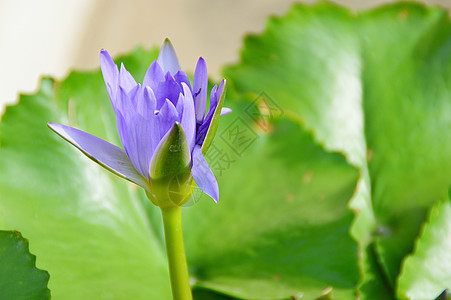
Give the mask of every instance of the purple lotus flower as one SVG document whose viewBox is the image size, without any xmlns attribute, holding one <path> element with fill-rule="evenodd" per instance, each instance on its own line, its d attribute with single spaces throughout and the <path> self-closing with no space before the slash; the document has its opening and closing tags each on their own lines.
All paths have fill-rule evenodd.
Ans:
<svg viewBox="0 0 451 300">
<path fill-rule="evenodd" d="M 225 80 L 213 87 L 210 93 L 210 107 L 206 114 L 208 77 L 206 64 L 203 58 L 199 58 L 194 75 L 193 85 L 191 85 L 187 75 L 181 70 L 176 54 L 170 42 L 166 40 L 161 49 L 158 59 L 151 64 L 144 77 L 142 85 L 135 80 L 122 64 L 119 70 L 107 51 L 102 50 L 100 54 L 101 68 L 109 96 L 116 116 L 118 131 L 124 150 L 103 140 L 82 131 L 61 124 L 49 123 L 50 128 L 93 160 L 110 171 L 144 188 L 152 202 L 160 206 L 161 191 L 181 193 L 184 199 L 177 200 L 176 206 L 186 202 L 192 194 L 193 179 L 202 191 L 218 202 L 219 190 L 215 176 L 203 156 L 210 145 L 216 130 L 219 116 L 231 112 L 229 108 L 222 108 Z"/>
</svg>

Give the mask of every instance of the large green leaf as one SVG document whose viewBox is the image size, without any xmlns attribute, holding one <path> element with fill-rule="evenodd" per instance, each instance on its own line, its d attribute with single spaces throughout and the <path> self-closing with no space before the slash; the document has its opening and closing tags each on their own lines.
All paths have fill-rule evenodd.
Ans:
<svg viewBox="0 0 451 300">
<path fill-rule="evenodd" d="M 234 296 L 252 299 L 276 299 L 299 296 L 314 300 L 329 286 L 333 287 L 335 299 L 352 299 L 358 277 L 356 244 L 349 235 L 352 216 L 347 204 L 353 193 L 358 175 L 355 169 L 349 166 L 341 155 L 326 153 L 322 147 L 315 144 L 310 134 L 295 122 L 283 119 L 273 123 L 267 120 L 271 132 L 263 133 L 246 113 L 248 103 L 233 106 L 234 114 L 223 119 L 216 139 L 207 157 L 219 180 L 221 196 L 218 205 L 206 199 L 185 211 L 186 246 L 191 273 L 196 279 L 198 285 L 227 293 Z"/>
<path fill-rule="evenodd" d="M 138 193 L 137 187 L 102 169 L 48 129 L 46 123 L 50 121 L 72 125 L 112 142 L 118 142 L 113 113 L 100 72 L 90 73 L 73 73 L 61 83 L 45 78 L 37 95 L 21 96 L 19 105 L 8 107 L 0 125 L 0 229 L 19 229 L 30 241 L 30 250 L 39 257 L 37 267 L 50 271 L 49 287 L 55 299 L 170 299 L 170 291 L 167 266 L 160 244 L 152 230 Z M 127 67 L 137 74 L 143 74 L 151 59 L 156 57 L 156 52 L 145 52 L 138 50 L 128 59 Z"/>
<path fill-rule="evenodd" d="M 415 250 L 413 254 L 407 257 L 403 265 L 401 276 L 399 277 L 398 284 L 399 288 L 398 295 L 401 299 L 407 298 L 413 300 L 434 299 L 446 289 L 451 287 L 451 274 L 449 270 L 451 269 L 451 201 L 448 196 L 447 199 L 436 204 L 431 210 L 429 214 L 428 221 L 425 225 L 419 238 L 416 243 Z"/>
<path fill-rule="evenodd" d="M 392 288 L 383 275 L 383 272 L 379 263 L 377 259 L 378 257 L 376 252 L 374 243 L 365 246 L 362 254 L 361 265 L 361 271 L 364 276 L 360 283 L 358 287 L 360 299 L 371 300 L 378 300 L 382 299 L 387 300 L 394 300 L 396 299 Z"/>
<path fill-rule="evenodd" d="M 325 144 L 326 148 L 343 151 L 350 162 L 361 169 L 362 177 L 352 205 L 358 214 L 352 232 L 360 242 L 365 281 L 363 290 L 390 291 L 394 285 L 403 257 L 410 252 L 428 209 L 448 187 L 451 180 L 451 93 L 449 87 L 451 83 L 451 25 L 445 11 L 437 8 L 428 8 L 415 4 L 396 4 L 360 14 L 351 13 L 344 9 L 327 3 L 321 3 L 311 6 L 295 5 L 286 16 L 270 20 L 265 34 L 246 38 L 241 63 L 225 70 L 232 92 L 250 100 L 255 99 L 262 92 L 279 105 L 285 113 L 304 120 L 307 127 L 312 129 L 315 139 Z M 382 294 L 372 299 L 387 298 Z M 371 252 L 375 257 L 365 257 Z"/>
<path fill-rule="evenodd" d="M 36 257 L 29 252 L 28 245 L 28 241 L 22 237 L 20 233 L 16 231 L 0 231 L 0 299 L 30 299 L 43 300 L 50 299 L 50 291 L 47 287 L 49 276 L 48 272 L 35 268 Z"/>
<path fill-rule="evenodd" d="M 380 259 L 389 279 L 393 283 L 399 271 L 401 261 L 406 254 L 412 250 L 414 240 L 426 215 L 429 206 L 440 198 L 447 190 L 451 181 L 451 162 L 449 155 L 451 151 L 451 94 L 448 87 L 451 82 L 451 64 L 449 47 L 451 40 L 451 26 L 446 12 L 436 8 L 428 9 L 418 6 L 407 6 L 399 5 L 386 10 L 378 10 L 363 16 L 360 23 L 366 35 L 362 40 L 364 66 L 362 75 L 365 120 L 365 132 L 369 149 L 373 155 L 368 167 L 371 175 L 373 206 L 380 228 L 376 243 Z"/>
</svg>

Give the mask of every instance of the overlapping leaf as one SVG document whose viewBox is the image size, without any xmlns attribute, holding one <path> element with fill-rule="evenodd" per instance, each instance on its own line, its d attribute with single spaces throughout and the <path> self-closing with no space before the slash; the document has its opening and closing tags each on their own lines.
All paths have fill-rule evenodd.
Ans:
<svg viewBox="0 0 451 300">
<path fill-rule="evenodd" d="M 324 2 L 313 6 L 295 5 L 285 17 L 270 20 L 266 33 L 260 36 L 249 37 L 245 42 L 241 63 L 225 70 L 230 82 L 238 94 L 251 100 L 263 91 L 288 113 L 305 120 L 307 127 L 312 129 L 317 140 L 325 143 L 326 148 L 343 151 L 350 162 L 362 170 L 360 189 L 352 205 L 358 213 L 353 232 L 362 244 L 363 268 L 366 280 L 362 290 L 383 293 L 378 295 L 362 295 L 380 299 L 394 296 L 392 290 L 403 259 L 411 250 L 429 206 L 438 200 L 451 181 L 451 90 L 451 24 L 445 11 L 414 4 L 398 4 L 359 14 L 353 14 L 342 8 Z"/>
<path fill-rule="evenodd" d="M 357 248 L 349 233 L 352 216 L 347 204 L 353 193 L 358 173 L 348 165 L 342 155 L 326 153 L 298 123 L 284 119 L 274 123 L 267 120 L 265 126 L 272 128 L 266 134 L 256 133 L 262 131 L 261 123 L 255 123 L 247 105 L 233 105 L 234 114 L 222 122 L 218 136 L 207 157 L 219 179 L 221 190 L 221 202 L 217 205 L 208 200 L 186 209 L 186 243 L 191 274 L 196 278 L 198 285 L 248 299 L 282 299 L 291 295 L 313 300 L 329 287 L 333 288 L 335 299 L 351 299 L 354 294 L 354 287 L 358 280 L 357 257 Z"/>
<path fill-rule="evenodd" d="M 448 196 L 447 199 L 436 204 L 431 210 L 429 214 L 428 221 L 422 230 L 422 234 L 416 243 L 415 252 L 405 260 L 402 270 L 402 273 L 398 280 L 399 288 L 398 296 L 402 299 L 408 298 L 414 300 L 429 299 L 433 299 L 439 295 L 446 289 L 451 287 L 451 274 L 449 270 L 451 269 L 451 201 Z"/>
</svg>

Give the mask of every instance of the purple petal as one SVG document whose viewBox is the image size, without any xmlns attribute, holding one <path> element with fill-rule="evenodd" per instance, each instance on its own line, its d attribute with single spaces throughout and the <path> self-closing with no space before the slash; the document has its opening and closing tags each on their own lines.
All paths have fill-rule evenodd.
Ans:
<svg viewBox="0 0 451 300">
<path fill-rule="evenodd" d="M 166 73 L 165 77 L 165 80 L 159 84 L 157 89 L 156 91 L 154 90 L 157 102 L 157 107 L 158 111 L 164 104 L 166 100 L 167 99 L 168 99 L 175 105 L 176 105 L 179 95 L 182 91 L 180 85 L 176 82 L 174 78 L 170 73 Z"/>
<path fill-rule="evenodd" d="M 225 81 L 224 79 L 220 84 L 218 88 L 217 89 L 215 85 L 212 89 L 210 97 L 210 105 L 209 110 L 202 124 L 199 126 L 196 138 L 196 144 L 201 144 L 203 143 L 206 136 L 210 127 L 212 119 L 216 111 L 218 103 L 224 91 Z M 224 114 L 231 112 L 226 109 Z M 222 114 L 222 109 L 221 112 Z"/>
<path fill-rule="evenodd" d="M 141 175 L 145 176 L 145 172 L 143 172 L 143 168 L 138 151 L 138 142 L 136 138 L 136 128 L 135 124 L 138 114 L 136 113 L 126 92 L 123 88 L 120 88 L 120 100 L 122 104 L 120 111 L 116 115 L 119 135 L 123 146 L 127 155 L 132 163 L 134 167 Z"/>
<path fill-rule="evenodd" d="M 147 86 L 150 87 L 155 92 L 157 88 L 159 83 L 164 80 L 164 75 L 163 71 L 160 66 L 155 60 L 149 67 L 144 77 L 143 82 L 143 86 Z"/>
<path fill-rule="evenodd" d="M 130 100 L 131 105 L 132 104 L 134 109 L 136 110 L 138 102 L 139 95 L 140 95 L 142 90 L 140 84 L 138 84 L 132 88 L 127 94 Z M 122 90 L 122 87 L 121 88 Z"/>
<path fill-rule="evenodd" d="M 172 127 L 174 123 L 180 119 L 177 110 L 171 101 L 170 101 L 166 99 L 165 103 L 162 107 L 157 116 L 159 125 L 160 127 L 160 139 L 164 137 L 166 134 Z"/>
<path fill-rule="evenodd" d="M 181 86 L 182 82 L 184 82 L 190 89 L 191 91 L 191 84 L 188 77 L 185 72 L 181 71 L 178 71 L 174 76 L 175 81 Z"/>
<path fill-rule="evenodd" d="M 216 84 L 212 89 L 210 93 L 210 105 L 209 110 L 206 117 L 207 119 L 209 114 L 210 114 L 211 116 L 212 112 L 216 106 L 218 102 L 217 97 L 217 90 L 218 88 Z"/>
<path fill-rule="evenodd" d="M 193 162 L 192 171 L 192 175 L 194 180 L 199 187 L 204 193 L 208 195 L 217 203 L 219 199 L 219 190 L 218 186 L 217 181 L 211 169 L 202 154 L 201 147 L 199 146 L 195 146 L 192 155 Z"/>
<path fill-rule="evenodd" d="M 193 149 L 194 144 L 195 140 L 196 122 L 195 117 L 195 111 L 194 102 L 192 96 L 191 91 L 188 86 L 184 83 L 182 83 L 184 93 L 183 102 L 183 111 L 181 119 L 181 125 L 183 129 L 188 143 L 189 149 Z"/>
<path fill-rule="evenodd" d="M 160 51 L 157 61 L 158 63 L 161 67 L 164 73 L 170 72 L 172 74 L 176 74 L 181 68 L 175 51 L 169 39 L 166 39 L 163 44 Z"/>
<path fill-rule="evenodd" d="M 149 175 L 150 159 L 156 146 L 156 145 L 160 138 L 160 133 L 156 118 L 152 110 L 145 115 L 139 113 L 130 105 L 124 105 L 123 111 L 125 112 L 116 114 L 118 122 L 118 129 L 120 137 L 126 153 L 135 168 L 141 175 L 147 179 L 149 179 Z M 149 101 L 151 106 L 153 106 L 151 97 L 153 97 L 145 91 L 137 93 L 137 102 Z M 123 88 L 121 88 L 121 99 L 123 103 L 128 103 L 131 101 Z"/>
<path fill-rule="evenodd" d="M 119 176 L 137 184 L 148 190 L 150 190 L 149 184 L 134 168 L 124 151 L 116 146 L 96 137 L 82 131 L 61 124 L 49 123 L 48 125 L 52 130 L 77 148 L 88 157 L 103 167 Z"/>
<path fill-rule="evenodd" d="M 224 87 L 225 81 L 223 80 L 217 89 L 213 88 L 211 92 L 210 101 L 210 105 L 209 110 L 205 119 L 203 123 L 204 124 L 208 127 L 215 112 L 219 101 L 221 97 L 224 90 Z"/>
<path fill-rule="evenodd" d="M 117 66 L 109 54 L 106 50 L 101 50 L 99 57 L 100 61 L 101 69 L 110 99 L 115 108 L 116 95 L 116 91 L 118 86 L 118 82 L 119 72 Z"/>
<path fill-rule="evenodd" d="M 150 137 L 148 154 L 149 164 L 150 164 L 151 159 L 156 148 L 159 142 L 160 132 L 160 126 L 158 122 L 157 117 L 155 114 L 155 109 L 156 101 L 152 91 L 150 88 L 145 88 L 144 95 L 144 102 L 148 103 L 145 113 L 143 115 L 147 122 L 151 122 L 151 127 L 146 134 L 146 136 Z"/>
<path fill-rule="evenodd" d="M 143 157 L 140 158 L 146 160 L 143 164 L 144 172 L 150 176 L 149 169 L 152 156 L 160 139 L 160 130 L 156 114 L 155 116 L 156 100 L 152 90 L 148 87 L 144 87 L 141 91 L 137 108 L 140 118 L 136 119 L 136 122 L 140 122 L 137 126 L 137 139 L 142 139 L 138 145 L 146 148 L 141 150 Z"/>
<path fill-rule="evenodd" d="M 122 62 L 121 64 L 121 68 L 119 78 L 119 86 L 126 90 L 127 93 L 134 88 L 137 84 L 133 77 L 132 76 L 125 68 L 124 64 Z"/>
<path fill-rule="evenodd" d="M 156 99 L 154 94 L 151 88 L 147 87 L 143 87 L 140 91 L 139 101 L 138 102 L 136 106 L 136 111 L 146 119 L 148 119 L 155 115 L 156 105 Z"/>
<path fill-rule="evenodd" d="M 130 137 L 130 136 L 127 131 L 127 125 L 126 121 L 124 117 L 120 111 L 119 110 L 116 114 L 117 126 L 120 139 L 126 153 L 129 158 L 133 156 L 132 155 L 131 151 L 135 148 L 131 147 L 133 146 L 132 141 L 129 141 Z"/>
<path fill-rule="evenodd" d="M 200 57 L 197 64 L 194 77 L 193 84 L 193 93 L 195 105 L 196 119 L 198 123 L 202 122 L 204 118 L 206 109 L 207 93 L 208 79 L 207 68 L 205 60 L 201 57 Z"/>
<path fill-rule="evenodd" d="M 184 97 L 183 93 L 180 93 L 179 96 L 178 101 L 177 99 L 176 109 L 180 117 L 181 115 L 182 117 L 184 102 Z"/>
<path fill-rule="evenodd" d="M 202 123 L 199 127 L 197 131 L 196 138 L 196 144 L 202 144 L 206 135 L 216 108 L 218 102 L 217 97 L 217 86 L 215 85 L 212 89 L 210 95 L 210 107 L 208 112 Z"/>
<path fill-rule="evenodd" d="M 228 114 L 232 112 L 232 109 L 224 107 L 221 109 L 220 117 L 221 116 Z"/>
<path fill-rule="evenodd" d="M 118 92 L 115 111 L 118 131 L 121 142 L 124 148 L 126 153 L 129 158 L 133 156 L 132 151 L 134 151 L 133 140 L 130 140 L 131 136 L 128 132 L 127 125 L 128 120 L 133 119 L 133 115 L 136 114 L 133 106 L 130 102 L 130 100 L 127 94 L 124 89 L 120 88 Z"/>
<path fill-rule="evenodd" d="M 138 115 L 135 120 L 134 124 L 135 135 L 137 147 L 137 152 L 141 173 L 144 177 L 150 180 L 150 163 L 154 149 L 157 145 L 159 141 L 158 136 L 158 132 L 154 131 L 159 127 L 155 127 L 156 119 L 155 117 L 147 120 L 142 117 Z"/>
<path fill-rule="evenodd" d="M 123 116 L 126 120 L 127 120 L 131 119 L 136 113 L 135 106 L 125 89 L 121 87 L 119 87 L 119 89 L 116 101 L 116 116 L 119 111 Z"/>
<path fill-rule="evenodd" d="M 223 79 L 219 85 L 216 92 L 215 101 L 214 105 L 210 105 L 210 110 L 213 106 L 215 109 L 218 103 L 221 98 L 224 91 L 225 83 L 225 79 Z"/>
<path fill-rule="evenodd" d="M 156 101 L 151 89 L 146 88 L 147 91 L 145 91 L 144 96 L 145 101 L 150 103 L 146 114 L 144 114 L 145 119 L 151 122 L 151 127 L 147 133 L 147 134 L 151 139 L 149 143 L 150 150 L 148 151 L 149 159 L 149 165 L 156 148 L 159 142 L 160 136 L 160 125 L 157 118 L 159 118 L 155 114 L 155 107 Z"/>
</svg>

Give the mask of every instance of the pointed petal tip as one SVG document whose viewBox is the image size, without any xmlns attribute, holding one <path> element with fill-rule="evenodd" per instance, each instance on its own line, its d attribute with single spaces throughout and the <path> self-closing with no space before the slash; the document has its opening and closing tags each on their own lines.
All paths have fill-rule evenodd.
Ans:
<svg viewBox="0 0 451 300">
<path fill-rule="evenodd" d="M 222 107 L 221 110 L 220 116 L 223 116 L 232 112 L 232 109 L 226 107 Z"/>
<path fill-rule="evenodd" d="M 206 66 L 206 62 L 204 58 L 203 57 L 199 57 L 197 64 L 199 64 L 197 65 L 201 64 Z"/>
<path fill-rule="evenodd" d="M 186 97 L 191 97 L 192 99 L 192 95 L 190 87 L 184 82 L 181 82 L 181 84 L 183 91 L 183 95 Z"/>
<path fill-rule="evenodd" d="M 119 72 L 117 66 L 114 61 L 106 50 L 102 49 L 99 54 L 99 58 L 101 71 L 104 79 L 110 99 L 114 107 L 116 100 L 116 88 L 118 77 Z"/>
<path fill-rule="evenodd" d="M 218 205 L 219 199 L 219 194 L 218 196 L 214 198 L 212 196 L 212 198 L 216 205 L 217 203 Z"/>
<path fill-rule="evenodd" d="M 159 83 L 163 80 L 164 76 L 163 70 L 157 61 L 158 60 L 154 60 L 150 65 L 145 74 L 143 81 L 143 85 L 151 87 L 154 92 L 156 91 Z"/>
<path fill-rule="evenodd" d="M 201 80 L 202 81 L 198 83 L 203 83 L 203 81 L 208 80 L 208 76 L 207 67 L 206 61 L 201 57 L 199 57 L 199 58 L 196 65 L 195 74 L 195 78 L 197 73 L 197 80 Z"/>
<path fill-rule="evenodd" d="M 175 75 L 177 71 L 181 69 L 175 50 L 172 44 L 169 39 L 166 38 L 160 50 L 157 60 L 164 73 L 170 72 Z"/>
<path fill-rule="evenodd" d="M 48 128 L 56 133 L 55 129 L 54 128 L 56 124 L 55 123 L 47 122 L 47 126 Z"/>
<path fill-rule="evenodd" d="M 100 51 L 99 56 L 99 57 L 102 63 L 103 58 L 104 59 L 109 62 L 113 60 L 107 50 L 106 50 L 102 48 Z"/>
<path fill-rule="evenodd" d="M 183 104 L 183 112 L 181 118 L 181 125 L 184 129 L 186 138 L 188 142 L 190 149 L 194 147 L 196 127 L 196 121 L 194 101 L 192 95 L 190 87 L 184 82 L 180 83 L 182 85 L 184 97 L 182 98 Z"/>
<path fill-rule="evenodd" d="M 63 126 L 63 125 L 57 123 L 47 122 L 47 125 L 52 131 L 57 132 L 57 130 Z"/>
<path fill-rule="evenodd" d="M 223 79 L 219 85 L 217 89 L 217 100 L 219 103 L 224 93 L 226 86 L 226 79 Z"/>
</svg>

